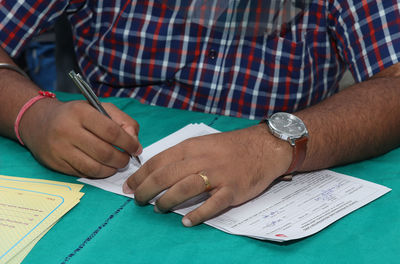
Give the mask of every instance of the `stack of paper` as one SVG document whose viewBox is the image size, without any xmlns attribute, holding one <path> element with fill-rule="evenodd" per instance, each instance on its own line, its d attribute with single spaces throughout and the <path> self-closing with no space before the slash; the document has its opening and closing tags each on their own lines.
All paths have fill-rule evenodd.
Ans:
<svg viewBox="0 0 400 264">
<path fill-rule="evenodd" d="M 78 203 L 83 195 L 83 193 L 79 192 L 84 185 L 44 180 L 5 176 L 0 175 L 0 263 L 20 263 L 40 239 L 61 217 Z"/>
<path fill-rule="evenodd" d="M 302 238 L 313 234 L 321 230 L 344 216 L 365 205 L 390 191 L 387 187 L 328 170 L 296 175 L 291 182 L 279 182 L 254 199 L 242 205 L 228 210 L 205 223 L 228 233 L 275 241 L 285 241 Z M 144 149 L 140 160 L 144 163 L 158 153 L 188 138 L 219 132 L 214 129 L 203 124 L 190 124 Z M 111 192 L 123 195 L 122 186 L 126 179 L 136 171 L 139 167 L 133 159 L 128 167 L 109 178 L 100 180 L 80 179 L 81 182 L 87 183 Z M 199 207 L 207 196 L 201 195 L 186 202 L 172 211 L 183 215 Z M 134 195 L 125 195 L 130 197 Z"/>
</svg>

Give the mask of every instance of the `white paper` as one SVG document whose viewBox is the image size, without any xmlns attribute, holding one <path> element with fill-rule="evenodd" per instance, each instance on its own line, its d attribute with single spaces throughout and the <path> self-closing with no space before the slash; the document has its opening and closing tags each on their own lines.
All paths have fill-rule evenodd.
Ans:
<svg viewBox="0 0 400 264">
<path fill-rule="evenodd" d="M 202 123 L 200 124 L 190 124 L 179 130 L 145 148 L 139 158 L 143 164 L 152 157 L 165 150 L 189 138 L 199 136 L 215 133 L 220 132 Z M 135 172 L 139 168 L 139 164 L 135 159 L 131 159 L 128 165 L 122 170 L 121 170 L 112 176 L 104 179 L 95 179 L 80 178 L 79 181 L 89 184 L 107 191 L 133 198 L 133 195 L 127 195 L 122 192 L 122 186 L 126 179 Z"/>
<path fill-rule="evenodd" d="M 230 209 L 216 217 L 205 222 L 209 225 L 232 234 L 247 236 L 265 240 L 284 241 L 302 238 L 313 234 L 353 211 L 365 205 L 390 191 L 387 187 L 328 170 L 296 175 L 290 182 L 283 181 L 276 184 L 254 199 L 240 206 Z M 219 132 L 214 129 L 203 124 L 190 124 L 144 149 L 140 158 L 143 164 L 156 154 L 189 138 Z M 94 180 L 82 178 L 78 180 L 108 191 L 134 198 L 134 195 L 127 195 L 122 192 L 122 186 L 126 179 L 139 168 L 133 159 L 125 169 L 106 179 Z M 207 198 L 207 194 L 203 194 L 188 201 L 174 209 L 173 211 L 182 215 L 186 214 L 201 205 L 202 201 Z"/>
</svg>

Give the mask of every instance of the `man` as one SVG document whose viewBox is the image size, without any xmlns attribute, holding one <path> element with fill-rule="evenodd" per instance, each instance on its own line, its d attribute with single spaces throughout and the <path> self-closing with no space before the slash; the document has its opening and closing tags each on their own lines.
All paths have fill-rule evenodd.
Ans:
<svg viewBox="0 0 400 264">
<path fill-rule="evenodd" d="M 203 222 L 229 206 L 241 204 L 256 196 L 280 176 L 294 172 L 316 170 L 380 155 L 400 145 L 400 89 L 398 83 L 400 72 L 400 6 L 396 0 L 354 0 L 304 1 L 304 10 L 288 21 L 283 21 L 274 32 L 259 30 L 259 25 L 232 29 L 236 17 L 253 22 L 267 14 L 258 4 L 264 1 L 248 1 L 255 12 L 228 12 L 244 1 L 223 1 L 229 7 L 227 12 L 208 17 L 220 8 L 209 9 L 216 1 L 181 1 L 160 0 L 116 2 L 75 0 L 71 1 L 56 0 L 15 2 L 4 0 L 0 5 L 1 45 L 5 51 L 0 54 L 0 62 L 12 64 L 10 57 L 16 56 L 33 35 L 48 25 L 61 13 L 67 13 L 73 29 L 77 54 L 82 71 L 101 96 L 130 96 L 144 103 L 254 119 L 261 119 L 276 112 L 293 112 L 298 118 L 284 114 L 248 128 L 188 140 L 154 157 L 128 179 L 124 186 L 125 193 L 134 193 L 138 204 L 144 204 L 163 190 L 170 188 L 156 203 L 155 211 L 166 212 L 174 206 L 204 191 L 209 191 L 211 196 L 202 206 L 186 215 L 181 221 L 187 227 Z M 107 119 L 84 102 L 61 103 L 55 99 L 45 98 L 25 109 L 24 104 L 37 94 L 37 88 L 21 75 L 8 69 L 1 69 L 0 74 L 1 81 L 0 114 L 2 135 L 16 139 L 16 133 L 40 162 L 53 169 L 72 175 L 87 177 L 107 177 L 128 163 L 128 153 L 139 155 L 142 150 L 137 136 L 139 128 L 135 121 L 111 105 L 105 105 L 113 120 Z M 272 134 L 295 123 L 302 130 L 294 146 Z M 354 86 L 338 92 L 338 81 L 348 67 L 358 83 Z M 15 132 L 13 126 L 21 108 L 25 110 Z M 113 145 L 125 151 L 116 150 Z"/>
</svg>

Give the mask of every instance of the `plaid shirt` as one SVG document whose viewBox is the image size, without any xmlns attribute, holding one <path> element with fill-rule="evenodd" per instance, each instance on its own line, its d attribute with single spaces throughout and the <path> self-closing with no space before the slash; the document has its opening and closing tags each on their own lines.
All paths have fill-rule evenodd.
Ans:
<svg viewBox="0 0 400 264">
<path fill-rule="evenodd" d="M 357 82 L 366 80 L 376 73 L 398 62 L 400 57 L 400 3 L 396 0 L 313 0 L 302 16 L 297 17 L 295 22 L 277 34 L 253 35 L 229 34 L 229 30 L 223 31 L 205 27 L 181 17 L 160 0 L 114 1 L 63 0 L 28 0 L 24 1 L 2 0 L 0 4 L 0 41 L 3 48 L 12 56 L 16 57 L 33 35 L 50 26 L 59 15 L 66 12 L 72 25 L 76 51 L 81 69 L 84 75 L 101 96 L 133 97 L 144 103 L 164 106 L 255 119 L 279 111 L 293 112 L 317 103 L 338 91 L 338 82 L 348 67 Z"/>
</svg>

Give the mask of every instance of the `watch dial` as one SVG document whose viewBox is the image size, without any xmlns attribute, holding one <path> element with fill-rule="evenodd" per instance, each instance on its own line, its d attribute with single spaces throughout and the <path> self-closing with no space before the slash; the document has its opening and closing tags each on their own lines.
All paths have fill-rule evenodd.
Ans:
<svg viewBox="0 0 400 264">
<path fill-rule="evenodd" d="M 273 129 L 278 132 L 286 135 L 287 136 L 295 138 L 301 137 L 305 132 L 306 134 L 306 128 L 302 120 L 295 116 L 291 114 L 285 113 L 276 113 L 270 117 L 269 122 Z"/>
</svg>

